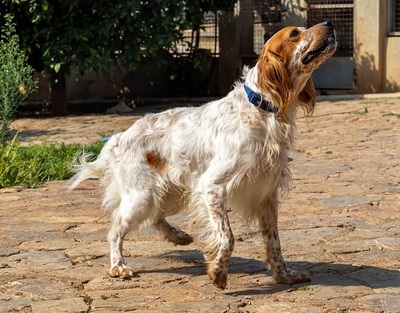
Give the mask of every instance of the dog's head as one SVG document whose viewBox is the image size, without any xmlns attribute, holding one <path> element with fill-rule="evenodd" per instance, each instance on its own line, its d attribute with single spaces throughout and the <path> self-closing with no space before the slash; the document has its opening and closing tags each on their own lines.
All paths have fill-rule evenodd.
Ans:
<svg viewBox="0 0 400 313">
<path fill-rule="evenodd" d="M 331 22 L 327 21 L 306 29 L 295 27 L 287 27 L 279 31 L 266 42 L 258 61 L 258 86 L 264 92 L 271 94 L 272 100 L 278 106 L 280 113 L 285 113 L 288 108 L 294 101 L 305 107 L 308 112 L 312 113 L 315 103 L 315 91 L 311 76 L 312 72 L 335 52 L 337 44 L 334 27 Z"/>
</svg>

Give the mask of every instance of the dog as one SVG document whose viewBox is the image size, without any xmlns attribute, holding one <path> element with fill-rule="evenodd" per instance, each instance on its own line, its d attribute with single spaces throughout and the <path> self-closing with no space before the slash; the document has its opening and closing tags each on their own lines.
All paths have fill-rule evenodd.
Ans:
<svg viewBox="0 0 400 313">
<path fill-rule="evenodd" d="M 125 235 L 131 230 L 136 230 L 142 225 L 153 225 L 169 241 L 178 245 L 187 245 L 193 241 L 193 237 L 167 222 L 166 217 L 186 210 L 201 228 L 200 240 L 204 243 L 204 255 L 207 265 L 207 272 L 214 285 L 222 289 L 226 288 L 230 259 L 234 246 L 234 237 L 229 223 L 228 210 L 236 211 L 247 221 L 257 221 L 263 238 L 267 262 L 272 270 L 275 281 L 279 283 L 292 284 L 311 280 L 308 273 L 289 269 L 282 256 L 277 224 L 278 214 L 278 198 L 282 189 L 288 188 L 290 173 L 288 166 L 288 153 L 293 144 L 295 127 L 295 118 L 300 110 L 310 116 L 314 110 L 316 93 L 311 77 L 312 72 L 335 52 L 337 44 L 334 27 L 330 20 L 308 28 L 288 27 L 279 31 L 266 42 L 255 66 L 244 70 L 243 77 L 224 98 L 196 107 L 175 108 L 156 114 L 147 114 L 124 132 L 112 136 L 103 148 L 97 159 L 89 163 L 84 155 L 76 165 L 76 171 L 69 188 L 74 189 L 84 180 L 91 178 L 101 178 L 104 185 L 103 207 L 113 210 L 111 227 L 108 235 L 111 265 L 109 272 L 110 277 L 131 278 L 134 272 L 125 264 L 122 248 Z"/>
</svg>

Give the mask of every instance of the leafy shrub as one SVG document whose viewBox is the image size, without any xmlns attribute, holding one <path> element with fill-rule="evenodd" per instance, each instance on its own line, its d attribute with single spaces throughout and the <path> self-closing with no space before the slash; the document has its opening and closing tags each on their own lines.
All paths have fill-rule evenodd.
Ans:
<svg viewBox="0 0 400 313">
<path fill-rule="evenodd" d="M 19 49 L 19 39 L 15 32 L 15 28 L 8 17 L 4 27 L 2 35 L 1 33 L 0 48 L 0 144 L 4 146 L 10 134 L 10 124 L 17 108 L 28 95 L 37 89 L 37 81 L 32 77 L 33 69 L 31 66 L 27 65 L 27 59 L 23 52 Z"/>
</svg>

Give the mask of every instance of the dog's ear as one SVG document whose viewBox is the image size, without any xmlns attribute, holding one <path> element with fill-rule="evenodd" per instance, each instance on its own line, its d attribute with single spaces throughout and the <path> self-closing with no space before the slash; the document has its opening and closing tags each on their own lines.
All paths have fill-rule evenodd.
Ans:
<svg viewBox="0 0 400 313">
<path fill-rule="evenodd" d="M 299 105 L 303 107 L 308 115 L 311 116 L 313 113 L 315 107 L 316 101 L 316 93 L 313 81 L 311 77 L 310 77 L 306 83 L 305 87 L 303 89 L 300 93 L 298 97 L 299 103 Z"/>
<path fill-rule="evenodd" d="M 277 113 L 284 113 L 291 102 L 294 93 L 293 90 L 293 85 L 289 75 L 284 65 L 279 56 L 265 48 L 258 60 L 258 85 L 260 89 L 266 93 L 271 94 L 272 96 L 271 102 L 278 106 L 279 112 Z"/>
</svg>

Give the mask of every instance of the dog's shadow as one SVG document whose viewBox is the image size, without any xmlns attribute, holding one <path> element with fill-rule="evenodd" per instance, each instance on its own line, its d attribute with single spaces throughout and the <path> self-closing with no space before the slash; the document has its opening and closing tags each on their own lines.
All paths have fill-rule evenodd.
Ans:
<svg viewBox="0 0 400 313">
<path fill-rule="evenodd" d="M 326 263 L 322 262 L 318 263 L 308 262 L 287 262 L 287 266 L 293 269 L 307 271 L 311 273 L 311 283 L 302 283 L 301 286 L 314 284 L 329 286 L 357 286 L 364 285 L 375 289 L 396 287 L 400 287 L 400 271 L 392 269 L 388 269 L 369 266 L 359 266 L 350 264 L 338 263 Z M 205 274 L 205 264 L 203 256 L 201 252 L 197 250 L 187 250 L 183 251 L 175 251 L 166 253 L 159 256 L 160 258 L 182 262 L 184 266 L 169 268 L 164 268 L 144 270 L 139 271 L 138 274 L 148 272 L 171 273 L 196 276 Z M 253 274 L 265 272 L 265 275 L 272 275 L 266 269 L 266 265 L 263 261 L 248 258 L 236 257 L 231 258 L 229 274 Z M 232 292 L 236 295 L 268 294 L 288 289 L 293 287 L 286 285 L 268 285 L 264 287 L 256 286 L 254 288 Z"/>
</svg>

